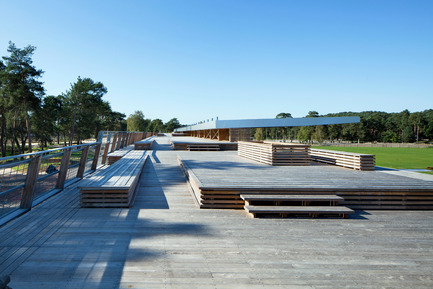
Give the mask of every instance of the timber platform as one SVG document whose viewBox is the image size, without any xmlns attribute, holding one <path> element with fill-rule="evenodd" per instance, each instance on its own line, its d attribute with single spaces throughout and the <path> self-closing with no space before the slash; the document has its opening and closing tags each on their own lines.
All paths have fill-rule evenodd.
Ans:
<svg viewBox="0 0 433 289">
<path fill-rule="evenodd" d="M 201 208 L 243 208 L 245 204 L 240 194 L 286 194 L 290 195 L 309 194 L 334 194 L 345 199 L 338 204 L 354 209 L 396 209 L 433 210 L 433 177 L 415 173 L 403 175 L 398 175 L 392 170 L 359 171 L 325 164 L 313 163 L 309 166 L 289 166 L 279 167 L 271 166 L 240 157 L 234 152 L 209 152 L 205 153 L 185 152 L 179 152 L 179 161 L 190 182 L 197 202 Z"/>
<path fill-rule="evenodd" d="M 324 288 L 432 288 L 433 254 L 433 211 L 393 210 L 357 210 L 347 219 L 313 219 L 309 218 L 269 219 L 251 219 L 244 210 L 201 210 L 196 207 L 178 161 L 178 151 L 173 151 L 167 137 L 156 137 L 153 149 L 149 154 L 150 160 L 146 162 L 137 187 L 135 202 L 131 208 L 80 208 L 79 182 L 73 185 L 0 228 L 0 275 L 10 275 L 12 289 L 30 288 L 56 289 L 61 288 L 205 288 L 220 289 L 237 288 L 241 289 Z M 194 170 L 205 184 L 204 172 L 221 171 L 218 175 L 207 175 L 207 179 L 225 178 L 222 169 L 232 160 L 223 158 L 218 165 L 215 160 L 182 157 L 192 166 L 201 166 Z M 250 169 L 265 174 L 254 162 L 239 162 L 236 169 Z M 342 201 L 327 194 L 322 201 Z M 226 152 L 185 152 L 193 154 L 213 154 Z M 244 195 L 252 201 L 257 200 L 249 194 Z M 232 186 L 231 180 L 227 179 L 227 187 Z M 240 176 L 239 181 L 247 181 Z M 334 168 L 338 171 L 348 169 Z"/>
</svg>

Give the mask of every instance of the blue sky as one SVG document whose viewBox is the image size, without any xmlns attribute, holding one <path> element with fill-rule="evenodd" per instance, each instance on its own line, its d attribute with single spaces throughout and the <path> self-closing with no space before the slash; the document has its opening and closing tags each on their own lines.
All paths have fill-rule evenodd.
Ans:
<svg viewBox="0 0 433 289">
<path fill-rule="evenodd" d="M 288 0 L 213 0 L 59 1 L 16 1 L 2 0 L 1 5 L 0 32 L 0 56 L 7 55 L 8 40 L 20 47 L 30 44 L 37 47 L 33 58 L 35 66 L 46 71 L 42 79 L 47 95 L 57 95 L 66 91 L 79 75 L 104 83 L 108 90 L 104 99 L 110 102 L 112 109 L 128 115 L 139 109 L 150 119 L 161 118 L 164 122 L 176 116 L 185 125 L 218 116 L 221 119 L 272 118 L 280 112 L 289 112 L 295 117 L 304 117 L 311 109 L 323 114 L 336 112 L 373 110 L 396 112 L 406 109 L 417 111 L 433 108 L 433 1 L 365 0 L 315 0 L 292 1 Z"/>
</svg>

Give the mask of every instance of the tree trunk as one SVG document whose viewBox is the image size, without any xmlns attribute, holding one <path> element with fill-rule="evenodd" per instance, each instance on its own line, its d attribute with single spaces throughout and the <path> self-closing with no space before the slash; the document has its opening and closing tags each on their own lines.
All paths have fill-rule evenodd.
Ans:
<svg viewBox="0 0 433 289">
<path fill-rule="evenodd" d="M 0 139 L 1 145 L 1 149 L 2 157 L 5 157 L 6 155 L 7 142 L 6 131 L 6 123 L 5 118 L 6 117 L 2 116 L 1 121 L 1 137 L 0 135 L 1 141 Z"/>
<path fill-rule="evenodd" d="M 75 106 L 74 109 L 74 113 L 72 122 L 71 133 L 69 140 L 69 146 L 71 146 L 73 141 L 75 127 L 76 117 L 77 110 L 77 106 Z"/>
<path fill-rule="evenodd" d="M 29 117 L 28 113 L 27 112 L 26 110 L 26 123 L 27 135 L 29 147 L 29 153 L 33 152 L 32 151 L 32 147 L 31 132 Z"/>
</svg>

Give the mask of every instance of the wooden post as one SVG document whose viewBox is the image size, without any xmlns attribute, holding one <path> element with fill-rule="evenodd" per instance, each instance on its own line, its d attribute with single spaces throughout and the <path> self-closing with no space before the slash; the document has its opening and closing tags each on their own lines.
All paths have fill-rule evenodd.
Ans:
<svg viewBox="0 0 433 289">
<path fill-rule="evenodd" d="M 111 148 L 110 152 L 114 152 L 116 148 L 118 139 L 118 133 L 116 133 L 115 135 L 114 133 L 113 142 L 111 144 Z"/>
<path fill-rule="evenodd" d="M 115 150 L 119 150 L 121 148 L 121 144 L 123 135 L 122 133 L 118 133 L 118 138 L 116 148 Z"/>
<path fill-rule="evenodd" d="M 104 165 L 106 162 L 109 149 L 110 145 L 109 141 L 108 143 L 105 144 L 107 145 L 105 145 L 103 154 L 101 163 Z M 112 144 L 111 146 L 113 146 Z"/>
<path fill-rule="evenodd" d="M 127 133 L 123 133 L 124 135 L 123 141 L 122 144 L 122 148 L 128 146 L 126 144 L 127 140 L 127 136 L 128 134 Z"/>
<path fill-rule="evenodd" d="M 100 151 L 101 149 L 102 143 L 98 143 L 95 147 L 95 152 L 91 168 L 92 171 L 96 170 L 99 158 Z"/>
<path fill-rule="evenodd" d="M 39 155 L 30 160 L 29 167 L 28 167 L 26 179 L 22 197 L 21 199 L 20 208 L 30 210 L 32 207 L 33 197 L 37 179 L 39 172 L 42 157 L 43 156 Z"/>
<path fill-rule="evenodd" d="M 124 133 L 120 133 L 120 137 L 119 142 L 117 149 L 119 149 L 123 148 L 124 140 Z"/>
<path fill-rule="evenodd" d="M 134 135 L 132 132 L 128 132 L 128 144 L 125 146 L 128 146 L 132 144 Z"/>
<path fill-rule="evenodd" d="M 85 169 L 85 167 L 88 155 L 90 146 L 86 146 L 82 151 L 82 155 L 81 156 L 79 165 L 77 173 L 77 178 L 83 178 Z"/>
<path fill-rule="evenodd" d="M 64 151 L 60 167 L 58 178 L 57 180 L 56 189 L 63 189 L 64 187 L 69 166 L 72 149 L 68 149 Z"/>
<path fill-rule="evenodd" d="M 131 132 L 130 134 L 128 131 L 127 136 L 126 146 L 129 146 L 131 142 Z"/>
</svg>

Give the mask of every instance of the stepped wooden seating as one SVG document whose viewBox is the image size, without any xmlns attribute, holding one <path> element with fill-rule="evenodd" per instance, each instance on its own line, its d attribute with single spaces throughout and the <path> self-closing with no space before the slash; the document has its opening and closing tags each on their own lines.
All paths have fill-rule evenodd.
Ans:
<svg viewBox="0 0 433 289">
<path fill-rule="evenodd" d="M 220 150 L 220 146 L 217 144 L 191 144 L 187 145 L 187 150 L 190 151 L 218 151 Z"/>
<path fill-rule="evenodd" d="M 153 145 L 154 140 L 152 139 L 145 139 L 134 143 L 134 149 L 137 150 L 151 150 Z"/>
<path fill-rule="evenodd" d="M 310 164 L 309 153 L 309 145 L 264 142 L 250 142 L 238 141 L 238 155 L 258 162 L 274 166 L 307 166 Z"/>
<path fill-rule="evenodd" d="M 108 165 L 112 165 L 123 157 L 133 149 L 133 146 L 129 146 L 107 154 L 107 161 Z"/>
<path fill-rule="evenodd" d="M 148 158 L 148 156 L 145 151 L 138 151 L 132 150 L 121 159 L 114 164 L 106 168 L 96 172 L 86 177 L 78 187 L 80 190 L 80 199 L 81 207 L 89 208 L 90 207 L 129 207 L 133 204 L 135 196 L 135 190 L 137 185 L 143 168 Z"/>
<path fill-rule="evenodd" d="M 244 208 L 252 217 L 271 216 L 288 217 L 289 215 L 302 216 L 309 216 L 315 218 L 321 215 L 337 215 L 346 218 L 355 211 L 344 206 L 337 206 L 338 202 L 344 200 L 344 198 L 334 195 L 317 195 L 307 194 L 297 195 L 254 194 L 241 194 L 240 196 L 245 202 Z"/>
<path fill-rule="evenodd" d="M 366 171 L 370 171 L 374 170 L 375 166 L 375 160 L 374 155 L 362 154 L 353 153 L 347 152 L 335 151 L 318 149 L 310 148 L 310 156 L 312 161 L 320 162 L 339 166 L 359 170 Z"/>
</svg>

